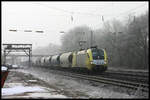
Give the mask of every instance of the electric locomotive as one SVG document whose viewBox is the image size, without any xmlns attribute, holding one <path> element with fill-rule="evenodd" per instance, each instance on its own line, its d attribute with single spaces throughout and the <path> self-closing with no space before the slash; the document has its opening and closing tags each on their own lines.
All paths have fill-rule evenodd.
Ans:
<svg viewBox="0 0 150 100">
<path fill-rule="evenodd" d="M 107 68 L 107 61 L 108 63 L 107 58 L 106 51 L 103 49 L 99 49 L 96 47 L 91 47 L 93 48 L 89 48 L 89 49 L 76 52 L 73 53 L 72 66 L 73 67 L 79 67 L 83 69 L 84 68 L 85 70 L 85 68 L 91 71 L 105 71 Z"/>
</svg>

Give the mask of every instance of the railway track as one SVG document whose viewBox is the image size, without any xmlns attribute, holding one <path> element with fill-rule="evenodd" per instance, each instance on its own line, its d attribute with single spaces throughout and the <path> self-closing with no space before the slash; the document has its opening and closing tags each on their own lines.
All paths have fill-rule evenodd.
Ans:
<svg viewBox="0 0 150 100">
<path fill-rule="evenodd" d="M 149 76 L 149 72 L 145 72 L 135 71 L 125 71 L 115 70 L 117 71 L 112 70 L 108 70 L 105 72 L 115 74 L 120 74 L 133 76 L 142 77 L 148 77 Z"/>
<path fill-rule="evenodd" d="M 144 92 L 149 92 L 148 77 L 148 76 L 143 80 L 145 81 L 142 81 L 140 80 L 146 76 L 142 76 L 142 74 L 138 76 L 138 74 L 136 77 L 136 74 L 129 73 L 125 73 L 124 71 L 124 73 L 114 72 L 106 71 L 106 73 L 95 75 L 91 74 L 93 75 L 89 75 L 85 73 L 77 73 L 64 70 L 57 70 L 58 71 L 56 72 L 65 76 L 69 76 L 71 77 L 78 78 L 90 81 L 101 83 L 114 85 L 118 86 L 132 89 L 137 90 L 139 89 L 143 91 Z M 48 66 L 48 69 L 52 70 L 56 70 L 56 69 L 50 69 Z"/>
<path fill-rule="evenodd" d="M 76 74 L 72 73 L 74 74 L 70 73 L 72 74 L 64 74 L 64 75 L 73 77 L 78 78 L 84 79 L 87 80 L 101 83 L 114 85 L 123 87 L 135 89 L 136 90 L 140 88 L 142 91 L 147 92 L 148 92 L 149 85 L 147 84 L 143 84 L 145 83 L 141 84 L 134 82 L 132 82 L 121 80 L 116 79 L 106 78 L 98 76 L 85 75 L 81 74 Z"/>
<path fill-rule="evenodd" d="M 148 77 L 148 73 L 140 73 L 142 74 L 136 73 L 131 73 L 133 72 L 128 73 L 124 72 L 120 72 L 106 71 L 106 72 L 101 74 L 100 76 L 106 77 L 109 78 L 114 78 L 122 80 L 127 80 L 133 82 L 143 83 L 147 83 L 148 85 L 149 80 L 148 79 L 149 75 Z"/>
<path fill-rule="evenodd" d="M 100 73 L 88 73 L 86 70 L 85 72 L 77 70 L 76 71 L 72 70 L 64 69 L 59 69 L 62 71 L 68 72 L 68 71 L 72 73 L 76 73 L 86 75 L 90 75 L 88 74 L 93 75 L 100 76 L 101 77 L 115 79 L 122 80 L 126 81 L 127 80 L 131 82 L 136 82 L 141 84 L 145 83 L 144 84 L 146 83 L 147 85 L 149 81 L 148 79 L 150 79 L 148 77 L 148 73 L 144 73 L 134 72 L 130 72 L 122 71 L 120 72 L 107 70 L 106 72 Z M 50 69 L 49 66 L 48 68 Z"/>
</svg>

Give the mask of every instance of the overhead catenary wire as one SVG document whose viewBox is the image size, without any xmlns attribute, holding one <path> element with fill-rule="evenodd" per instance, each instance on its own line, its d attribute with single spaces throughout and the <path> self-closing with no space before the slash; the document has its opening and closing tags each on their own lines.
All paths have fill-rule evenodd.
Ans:
<svg viewBox="0 0 150 100">
<path fill-rule="evenodd" d="M 35 3 L 33 4 L 37 4 L 45 7 L 59 11 L 63 12 L 62 11 L 67 13 L 71 13 L 69 14 L 73 13 L 67 10 L 62 9 L 54 7 L 51 7 L 47 5 L 39 3 Z"/>
<path fill-rule="evenodd" d="M 47 5 L 39 3 L 36 3 L 36 4 L 44 6 L 48 8 L 60 11 L 65 12 L 71 14 L 79 14 L 86 15 L 99 16 L 112 16 L 112 14 L 97 14 L 85 12 L 82 12 L 70 11 L 59 8 L 47 6 Z M 138 6 L 127 11 L 122 13 L 117 14 L 118 16 L 124 14 L 125 14 L 131 11 L 144 7 L 146 4 L 141 4 L 143 5 Z M 114 6 L 114 5 L 113 4 L 113 6 Z"/>
<path fill-rule="evenodd" d="M 51 9 L 57 10 L 62 12 L 69 13 L 71 17 L 71 21 L 73 22 L 74 18 L 73 14 L 85 15 L 96 16 L 101 16 L 101 19 L 103 23 L 104 21 L 104 17 L 108 16 L 112 16 L 112 15 L 113 14 L 96 14 L 92 13 L 82 12 L 70 11 L 59 8 L 53 7 L 51 7 L 47 5 L 39 3 L 36 3 L 36 4 L 44 6 Z M 122 13 L 120 13 L 116 15 L 115 15 L 112 17 L 119 17 L 130 12 L 143 7 L 147 4 L 143 4 L 141 5 L 136 7 Z M 114 7 L 113 3 L 112 6 Z M 62 16 L 61 14 L 60 16 Z M 104 10 L 104 7 L 103 8 Z M 59 15 L 58 14 L 58 16 L 59 16 Z"/>
<path fill-rule="evenodd" d="M 97 14 L 85 12 L 84 12 L 70 11 L 59 8 L 47 6 L 47 5 L 39 3 L 34 3 L 45 7 L 46 7 L 50 9 L 58 10 L 59 11 L 71 14 L 71 21 L 73 21 L 73 14 L 86 15 L 95 16 L 99 16 L 103 17 L 102 20 L 103 22 L 104 20 L 104 16 L 109 16 L 110 15 L 111 17 L 111 14 L 107 15 L 109 14 L 106 15 L 102 14 Z M 104 7 L 100 8 L 103 9 L 104 9 Z M 59 15 L 57 16 L 61 16 L 63 15 Z M 106 6 L 105 5 L 105 7 L 106 7 Z"/>
<path fill-rule="evenodd" d="M 122 13 L 117 14 L 115 17 L 119 17 L 118 16 L 126 14 L 132 11 L 136 10 L 145 6 L 146 6 L 146 4 L 142 4 L 142 5 L 136 7 L 129 10 Z"/>
<path fill-rule="evenodd" d="M 85 15 L 97 16 L 101 16 L 100 17 L 103 23 L 105 20 L 106 22 L 105 17 L 107 16 L 111 16 L 107 14 L 96 14 L 92 13 L 82 12 L 70 11 L 55 7 L 51 7 L 45 4 L 39 3 L 33 3 L 36 4 L 41 5 L 47 7 L 47 8 L 56 10 L 67 13 L 67 15 L 68 13 L 70 17 L 72 22 L 74 21 L 74 14 Z M 147 5 L 147 3 L 143 3 L 145 4 L 139 5 L 133 8 L 122 13 L 120 13 L 116 15 L 113 16 L 115 17 L 119 17 L 128 13 L 132 13 L 134 11 L 143 7 Z M 14 31 L 19 31 L 17 30 L 11 30 Z M 103 6 L 102 8 L 104 9 Z M 60 15 L 61 16 L 64 14 Z"/>
<path fill-rule="evenodd" d="M 96 14 L 92 13 L 82 12 L 70 11 L 55 7 L 51 7 L 45 4 L 37 3 L 33 3 L 36 4 L 41 5 L 47 7 L 47 8 L 57 10 L 63 12 L 67 12 L 65 13 L 69 14 L 70 17 L 72 22 L 74 21 L 74 16 L 73 15 L 75 14 L 84 15 L 99 16 L 101 17 L 99 18 L 103 21 L 102 22 L 106 21 L 105 16 L 110 16 L 107 14 Z M 146 6 L 147 4 L 148 3 L 143 3 L 145 4 L 139 5 L 133 8 L 122 13 L 120 13 L 116 15 L 113 16 L 115 17 L 119 17 L 128 13 L 130 14 L 131 13 L 136 10 Z M 15 32 L 20 30 L 9 30 Z M 23 31 L 26 32 L 31 32 L 31 30 L 29 31 Z M 64 16 L 62 15 L 64 14 L 60 15 L 60 16 Z M 135 21 L 135 17 L 134 15 L 134 19 Z"/>
</svg>

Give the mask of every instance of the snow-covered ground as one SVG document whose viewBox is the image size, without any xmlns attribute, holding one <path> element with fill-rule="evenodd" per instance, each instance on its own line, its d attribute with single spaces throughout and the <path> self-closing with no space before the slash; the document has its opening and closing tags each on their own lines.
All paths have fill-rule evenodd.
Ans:
<svg viewBox="0 0 150 100">
<path fill-rule="evenodd" d="M 67 96 L 63 95 L 58 93 L 56 89 L 50 88 L 46 85 L 44 85 L 44 82 L 42 82 L 35 78 L 30 75 L 24 74 L 25 73 L 20 73 L 16 70 L 17 71 L 10 71 L 10 72 L 6 81 L 3 88 L 2 89 L 2 98 L 8 99 L 8 98 L 12 99 L 10 98 L 47 98 L 45 99 L 50 98 L 67 98 Z"/>
<path fill-rule="evenodd" d="M 18 86 L 13 86 L 15 87 L 7 88 L 2 88 L 2 93 L 3 97 L 5 95 L 11 95 L 23 93 L 28 92 L 36 92 L 34 91 L 40 92 L 41 90 L 41 92 L 45 90 L 43 89 L 42 88 L 38 86 L 34 86 L 34 88 L 32 85 L 32 87 Z"/>
<path fill-rule="evenodd" d="M 38 86 L 31 86 L 33 87 L 29 86 L 31 87 L 27 86 L 14 86 L 16 87 L 6 88 L 2 88 L 2 96 L 11 96 L 8 98 L 14 97 L 12 98 L 16 98 L 18 97 L 14 95 L 16 95 L 25 94 L 23 93 L 28 93 L 28 95 L 24 95 L 23 97 L 21 95 L 20 99 L 21 98 L 25 97 L 23 98 L 32 98 L 30 97 L 35 98 L 68 98 L 66 96 L 58 94 L 52 94 L 48 91 L 42 87 Z"/>
<path fill-rule="evenodd" d="M 128 91 L 123 89 L 122 89 L 118 87 L 102 84 L 99 83 L 97 84 L 84 80 L 68 77 L 62 75 L 56 74 L 54 70 L 49 70 L 41 68 L 25 68 L 27 69 L 23 69 L 17 70 L 24 73 L 28 73 L 33 75 L 33 76 L 37 77 L 42 80 L 43 80 L 53 87 L 58 89 L 63 94 L 69 97 L 76 98 L 148 98 L 147 96 L 145 97 L 141 96 L 137 95 L 139 96 L 134 95 L 134 93 L 130 94 L 125 93 L 124 91 Z"/>
</svg>

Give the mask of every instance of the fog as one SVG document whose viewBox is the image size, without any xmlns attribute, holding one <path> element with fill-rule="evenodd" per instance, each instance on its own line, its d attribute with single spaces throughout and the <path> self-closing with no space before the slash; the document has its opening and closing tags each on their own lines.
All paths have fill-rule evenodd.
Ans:
<svg viewBox="0 0 150 100">
<path fill-rule="evenodd" d="M 143 13 L 147 8 L 148 10 L 148 2 L 2 2 L 2 43 L 32 43 L 33 45 L 33 49 L 37 48 L 38 47 L 43 47 L 47 46 L 51 43 L 57 45 L 61 45 L 61 36 L 66 33 L 60 33 L 60 31 L 68 32 L 71 29 L 77 26 L 80 26 L 85 25 L 91 28 L 92 29 L 97 29 L 101 28 L 104 22 L 116 18 L 119 20 L 124 21 L 128 14 L 132 14 L 137 15 Z M 44 31 L 44 33 L 38 33 L 34 32 L 37 31 L 40 30 Z M 16 32 L 8 31 L 11 29 L 15 29 L 18 31 Z M 32 30 L 32 32 L 24 32 L 24 30 Z"/>
</svg>

